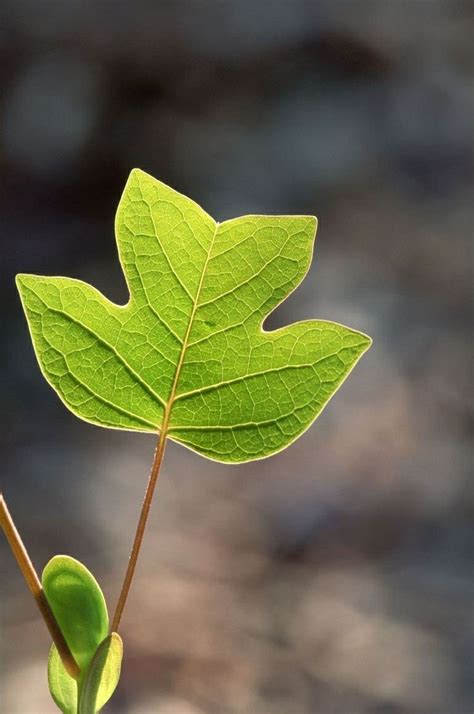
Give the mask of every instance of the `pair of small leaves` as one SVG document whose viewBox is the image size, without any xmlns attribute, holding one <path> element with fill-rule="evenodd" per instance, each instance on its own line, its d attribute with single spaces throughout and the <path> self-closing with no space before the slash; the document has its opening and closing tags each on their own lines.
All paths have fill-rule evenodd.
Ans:
<svg viewBox="0 0 474 714">
<path fill-rule="evenodd" d="M 78 560 L 65 556 L 55 556 L 43 570 L 42 581 L 44 592 L 69 647 L 82 672 L 78 681 L 74 680 L 66 671 L 55 646 L 51 648 L 48 664 L 48 676 L 50 691 L 55 702 L 64 714 L 94 714 L 101 709 L 112 695 L 119 681 L 123 647 L 121 639 L 117 633 L 108 634 L 109 620 L 104 596 L 97 582 L 90 572 Z"/>
<path fill-rule="evenodd" d="M 48 676 L 50 689 L 53 699 L 64 714 L 94 714 L 102 709 L 114 692 L 119 681 L 123 651 L 122 641 L 118 633 L 112 633 L 100 644 L 94 656 L 81 685 L 69 676 L 64 667 L 55 646 L 51 647 L 48 664 Z M 79 686 L 80 694 L 78 698 Z"/>
<path fill-rule="evenodd" d="M 264 319 L 300 284 L 310 266 L 317 222 L 313 216 L 243 216 L 219 224 L 195 202 L 139 170 L 132 171 L 115 216 L 119 256 L 131 296 L 126 306 L 115 305 L 89 284 L 71 278 L 18 275 L 17 282 L 42 373 L 71 411 L 85 420 L 106 427 L 161 433 L 214 460 L 237 463 L 265 457 L 286 447 L 309 427 L 372 342 L 368 336 L 333 322 L 309 320 L 272 331 L 263 330 Z"/>
</svg>

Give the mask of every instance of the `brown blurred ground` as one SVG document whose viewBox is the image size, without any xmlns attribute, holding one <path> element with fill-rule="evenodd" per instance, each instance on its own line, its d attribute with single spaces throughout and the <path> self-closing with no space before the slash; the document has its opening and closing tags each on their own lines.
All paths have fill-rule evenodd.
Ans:
<svg viewBox="0 0 474 714">
<path fill-rule="evenodd" d="M 194 198 L 219 220 L 250 212 L 317 214 L 320 222 L 315 264 L 305 283 L 272 318 L 273 326 L 312 316 L 344 322 L 371 334 L 375 344 L 316 424 L 295 446 L 267 461 L 229 468 L 203 460 L 178 446 L 169 449 L 123 631 L 126 646 L 123 681 L 108 712 L 148 714 L 468 714 L 474 705 L 472 453 L 470 449 L 472 386 L 469 357 L 472 345 L 473 3 L 437 0 L 206 2 L 65 3 L 7 0 L 0 9 L 0 200 L 2 344 L 2 485 L 38 568 L 59 551 L 78 557 L 96 572 L 113 607 L 121 581 L 154 446 L 152 437 L 101 430 L 80 422 L 64 409 L 37 370 L 13 281 L 16 271 L 70 275 L 91 282 L 116 301 L 126 299 L 113 239 L 113 212 L 130 168 L 137 165 Z M 47 714 L 55 710 L 47 691 L 45 668 L 48 639 L 4 543 L 0 542 L 1 623 L 0 710 L 3 714 Z"/>
</svg>

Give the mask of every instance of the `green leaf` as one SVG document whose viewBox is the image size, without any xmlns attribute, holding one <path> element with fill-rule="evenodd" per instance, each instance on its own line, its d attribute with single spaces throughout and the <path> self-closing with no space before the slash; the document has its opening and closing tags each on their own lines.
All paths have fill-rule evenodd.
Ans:
<svg viewBox="0 0 474 714">
<path fill-rule="evenodd" d="M 89 570 L 78 561 L 70 557 L 60 555 L 52 558 L 46 566 L 42 575 L 42 584 L 47 599 L 72 653 L 82 671 L 86 670 L 95 653 L 98 646 L 108 634 L 108 615 L 105 600 L 99 585 Z"/>
<path fill-rule="evenodd" d="M 50 691 L 55 702 L 64 714 L 93 714 L 105 706 L 117 687 L 120 677 L 123 648 L 122 640 L 117 633 L 112 633 L 99 645 L 86 673 L 81 679 L 82 683 L 78 710 L 78 684 L 66 671 L 55 646 L 51 646 L 48 664 L 48 678 Z"/>
<path fill-rule="evenodd" d="M 70 278 L 18 275 L 17 281 L 42 373 L 69 408 L 82 419 L 107 427 L 156 432 L 160 429 L 167 436 L 208 457 L 223 462 L 241 462 L 264 457 L 285 448 L 309 427 L 372 341 L 366 335 L 330 321 L 307 320 L 271 332 L 261 328 L 265 319 L 303 280 L 311 261 L 317 219 L 310 216 L 246 216 L 218 223 L 191 200 L 137 169 L 130 175 L 116 215 L 116 232 L 120 259 L 131 296 L 126 306 L 116 306 L 90 285 Z"/>
<path fill-rule="evenodd" d="M 94 714 L 104 706 L 113 694 L 119 682 L 123 652 L 123 645 L 120 636 L 116 633 L 112 633 L 100 644 L 92 661 L 83 684 L 79 701 L 79 714 Z"/>
<path fill-rule="evenodd" d="M 53 699 L 63 714 L 77 714 L 77 700 L 78 686 L 76 681 L 69 675 L 65 669 L 54 643 L 50 650 L 48 662 L 48 682 L 51 695 Z"/>
</svg>

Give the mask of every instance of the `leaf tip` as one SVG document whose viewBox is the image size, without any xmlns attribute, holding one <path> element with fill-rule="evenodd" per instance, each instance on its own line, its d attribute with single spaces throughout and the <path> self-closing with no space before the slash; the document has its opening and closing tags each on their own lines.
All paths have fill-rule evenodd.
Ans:
<svg viewBox="0 0 474 714">
<path fill-rule="evenodd" d="M 18 290 L 21 292 L 22 287 L 26 284 L 28 280 L 31 276 L 28 274 L 24 273 L 20 273 L 15 276 L 15 282 Z"/>
<path fill-rule="evenodd" d="M 55 568 L 67 565 L 72 561 L 76 563 L 79 563 L 69 556 L 58 554 L 60 555 L 54 555 L 48 562 L 44 568 L 42 574 L 43 576 Z"/>
<path fill-rule="evenodd" d="M 41 279 L 39 276 L 32 274 L 24 273 L 20 273 L 15 276 L 15 280 L 16 286 L 22 300 L 27 297 L 25 291 L 29 288 L 31 289 L 35 287 Z"/>
<path fill-rule="evenodd" d="M 310 225 L 310 232 L 313 237 L 313 242 L 316 238 L 316 237 L 318 229 L 318 218 L 313 215 L 308 216 L 308 217 Z"/>
<path fill-rule="evenodd" d="M 111 632 L 110 637 L 113 642 L 115 642 L 122 652 L 123 652 L 123 641 L 121 637 L 118 633 L 114 631 L 115 632 Z"/>
<path fill-rule="evenodd" d="M 140 180 L 140 179 L 149 178 L 153 178 L 143 170 L 137 167 L 133 167 L 135 168 L 132 168 L 128 177 L 127 183 L 136 182 Z"/>
<path fill-rule="evenodd" d="M 364 333 L 360 333 L 363 340 L 363 343 L 365 343 L 365 347 L 364 351 L 366 351 L 371 347 L 373 343 L 373 339 L 368 335 Z"/>
</svg>

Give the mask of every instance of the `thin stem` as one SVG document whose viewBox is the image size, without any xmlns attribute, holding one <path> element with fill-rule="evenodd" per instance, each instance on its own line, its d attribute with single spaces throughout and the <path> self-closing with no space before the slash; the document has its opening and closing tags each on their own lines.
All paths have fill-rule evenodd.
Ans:
<svg viewBox="0 0 474 714">
<path fill-rule="evenodd" d="M 112 631 L 117 632 L 133 578 L 153 497 L 161 466 L 166 446 L 166 442 L 171 412 L 175 399 L 179 379 L 189 341 L 195 315 L 198 308 L 199 300 L 203 285 L 206 270 L 217 233 L 217 224 L 210 244 L 192 308 L 191 313 L 184 337 L 169 397 L 164 412 L 160 434 L 141 511 L 134 541 L 126 573 L 112 623 Z"/>
<path fill-rule="evenodd" d="M 0 492 L 0 523 L 17 563 L 34 598 L 66 670 L 74 679 L 78 679 L 80 675 L 80 669 L 73 656 L 58 624 L 44 593 L 41 583 L 23 542 L 17 530 L 3 495 Z"/>
<path fill-rule="evenodd" d="M 139 554 L 153 498 L 154 492 L 160 471 L 166 446 L 167 434 L 167 426 L 169 413 L 167 409 L 164 420 L 163 425 L 156 449 L 152 466 L 139 519 L 135 536 L 126 572 L 125 576 L 113 619 L 111 629 L 112 632 L 118 632 L 121 619 L 134 575 Z"/>
</svg>

